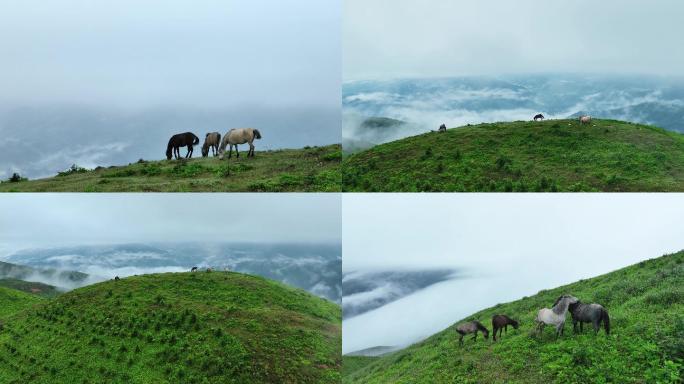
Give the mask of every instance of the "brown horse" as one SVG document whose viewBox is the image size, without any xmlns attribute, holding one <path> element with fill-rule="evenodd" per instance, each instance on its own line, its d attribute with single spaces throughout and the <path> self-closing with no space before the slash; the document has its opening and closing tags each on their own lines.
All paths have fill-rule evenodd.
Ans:
<svg viewBox="0 0 684 384">
<path fill-rule="evenodd" d="M 217 132 L 213 132 L 211 133 L 207 133 L 205 137 L 205 141 L 202 147 L 202 157 L 208 157 L 209 149 L 211 148 L 213 156 L 217 156 L 221 139 L 221 134 Z"/>
<path fill-rule="evenodd" d="M 461 346 L 463 343 L 463 337 L 467 334 L 473 333 L 474 335 L 472 339 L 475 341 L 477 337 L 477 332 L 480 331 L 482 332 L 485 339 L 488 339 L 489 332 L 480 322 L 476 321 L 472 321 L 465 323 L 461 324 L 456 327 L 456 331 L 460 334 L 459 343 Z"/>
<path fill-rule="evenodd" d="M 187 132 L 178 134 L 172 136 L 169 141 L 167 146 L 166 155 L 169 161 L 172 157 L 172 153 L 176 159 L 180 158 L 179 148 L 183 146 L 187 146 L 188 151 L 185 157 L 190 158 L 192 157 L 193 149 L 193 145 L 199 144 L 199 138 L 191 132 Z"/>
<path fill-rule="evenodd" d="M 504 329 L 507 335 L 507 329 L 508 325 L 512 325 L 514 329 L 518 329 L 519 325 L 518 321 L 515 320 L 505 315 L 494 315 L 492 318 L 493 336 L 493 340 L 496 341 L 497 331 L 499 332 L 499 338 L 501 338 L 501 334 Z"/>
</svg>

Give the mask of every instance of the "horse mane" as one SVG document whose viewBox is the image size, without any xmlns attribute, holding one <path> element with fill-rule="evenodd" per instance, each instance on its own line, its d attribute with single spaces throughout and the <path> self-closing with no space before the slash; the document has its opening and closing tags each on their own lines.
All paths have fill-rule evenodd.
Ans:
<svg viewBox="0 0 684 384">
<path fill-rule="evenodd" d="M 166 153 L 167 158 L 171 157 L 172 155 L 172 149 L 175 135 L 171 137 L 168 142 Z"/>
</svg>

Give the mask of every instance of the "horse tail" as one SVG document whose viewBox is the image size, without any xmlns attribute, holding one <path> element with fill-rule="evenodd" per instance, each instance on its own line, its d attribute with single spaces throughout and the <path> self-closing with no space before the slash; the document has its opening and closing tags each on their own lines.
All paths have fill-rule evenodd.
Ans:
<svg viewBox="0 0 684 384">
<path fill-rule="evenodd" d="M 261 139 L 262 137 L 258 129 L 255 129 L 253 130 L 255 138 L 257 139 Z"/>
<path fill-rule="evenodd" d="M 602 319 L 604 324 L 604 328 L 607 335 L 611 334 L 610 333 L 610 321 L 608 313 L 605 309 L 602 309 Z"/>
</svg>

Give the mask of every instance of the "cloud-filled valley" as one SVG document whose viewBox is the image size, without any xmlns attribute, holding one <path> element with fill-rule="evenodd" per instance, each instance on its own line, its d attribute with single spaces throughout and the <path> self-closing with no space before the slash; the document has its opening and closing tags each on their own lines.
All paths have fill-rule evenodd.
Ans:
<svg viewBox="0 0 684 384">
<path fill-rule="evenodd" d="M 589 114 L 595 117 L 616 119 L 655 125 L 670 130 L 684 132 L 684 84 L 681 80 L 652 77 L 629 76 L 559 75 L 526 75 L 491 77 L 462 77 L 427 79 L 372 80 L 347 82 L 343 86 L 343 139 L 347 144 L 360 140 L 374 144 L 390 141 L 436 129 L 443 123 L 450 127 L 487 122 L 527 120 L 539 112 L 552 119 L 573 117 L 582 114 Z M 380 131 L 371 132 L 363 127 L 363 122 L 370 117 L 385 117 L 405 122 Z"/>
<path fill-rule="evenodd" d="M 67 289 L 71 289 L 118 276 L 122 277 L 149 273 L 189 271 L 191 267 L 225 269 L 238 272 L 258 275 L 304 289 L 316 295 L 337 302 L 341 302 L 341 251 L 339 245 L 280 244 L 174 243 L 157 243 L 149 245 L 133 244 L 99 245 L 59 247 L 20 250 L 0 258 L 0 260 L 37 269 L 53 269 L 59 271 L 77 271 L 89 274 L 87 279 L 76 282 L 56 276 L 52 279 L 40 274 L 23 277 Z"/>
</svg>

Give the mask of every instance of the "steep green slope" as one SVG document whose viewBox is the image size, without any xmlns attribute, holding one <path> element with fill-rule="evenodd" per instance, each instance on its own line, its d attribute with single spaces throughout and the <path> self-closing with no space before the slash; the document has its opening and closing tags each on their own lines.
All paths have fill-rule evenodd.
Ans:
<svg viewBox="0 0 684 384">
<path fill-rule="evenodd" d="M 483 310 L 463 320 L 479 320 L 491 331 L 491 317 L 495 314 L 506 314 L 521 321 L 520 329 L 508 331 L 500 341 L 485 340 L 481 337 L 475 342 L 467 338 L 460 347 L 455 327 L 461 321 L 421 342 L 398 352 L 382 357 L 344 377 L 344 383 L 627 383 L 676 383 L 683 379 L 684 360 L 684 250 L 680 252 L 643 262 L 608 274 L 550 290 L 541 291 L 536 295 Z M 605 306 L 610 313 L 611 333 L 608 337 L 602 330 L 597 336 L 586 328 L 583 334 L 573 335 L 569 313 L 564 336 L 557 340 L 549 326 L 539 338 L 533 334 L 535 313 L 542 307 L 550 307 L 560 294 L 572 294 L 584 302 L 596 302 Z"/>
<path fill-rule="evenodd" d="M 684 135 L 649 126 L 610 120 L 594 119 L 592 124 L 582 126 L 575 120 L 550 120 L 542 122 L 518 122 L 486 124 L 449 129 L 446 133 L 432 132 L 380 145 L 348 157 L 343 162 L 343 191 L 684 191 Z"/>
<path fill-rule="evenodd" d="M 56 287 L 50 285 L 37 282 L 31 282 L 15 279 L 8 278 L 0 279 L 0 287 L 3 287 L 21 291 L 23 292 L 48 298 L 54 297 L 60 294 Z"/>
<path fill-rule="evenodd" d="M 342 156 L 340 144 L 320 147 L 306 147 L 302 149 L 289 149 L 270 151 L 257 151 L 255 157 L 247 159 L 245 150 L 239 159 L 234 158 L 221 160 L 214 157 L 177 160 L 143 161 L 125 166 L 101 168 L 90 171 L 77 167 L 52 178 L 14 182 L 5 181 L 0 186 L 0 191 L 37 192 L 45 191 L 88 192 L 145 191 L 164 192 L 192 192 L 205 191 L 210 192 L 233 191 L 340 191 L 341 178 L 340 167 Z M 197 156 L 201 155 L 199 149 L 193 153 Z"/>
<path fill-rule="evenodd" d="M 0 383 L 257 383 L 270 382 L 295 383 L 339 383 L 341 364 L 341 311 L 339 306 L 300 290 L 258 277 L 228 272 L 198 272 L 145 275 L 100 283 L 71 291 L 35 308 L 20 312 L 6 319 L 4 331 L 0 332 Z"/>
<path fill-rule="evenodd" d="M 14 314 L 43 301 L 40 297 L 13 289 L 2 287 L 0 285 L 0 322 L 10 315 Z M 2 332 L 0 329 L 0 335 Z M 1 350 L 0 355 L 2 355 Z"/>
<path fill-rule="evenodd" d="M 377 357 L 363 356 L 350 356 L 344 355 L 343 360 L 342 375 L 345 377 L 352 374 L 353 372 L 357 371 L 373 362 L 378 359 Z"/>
</svg>

